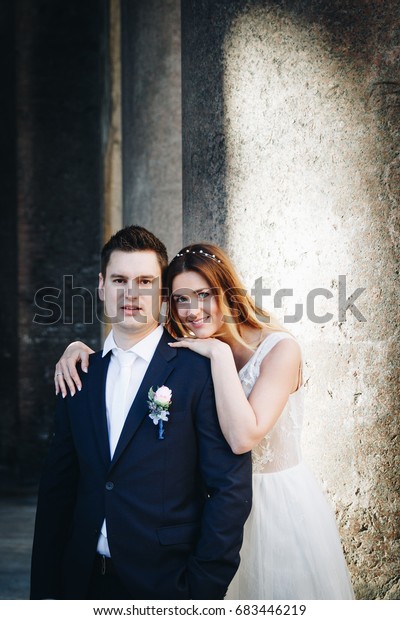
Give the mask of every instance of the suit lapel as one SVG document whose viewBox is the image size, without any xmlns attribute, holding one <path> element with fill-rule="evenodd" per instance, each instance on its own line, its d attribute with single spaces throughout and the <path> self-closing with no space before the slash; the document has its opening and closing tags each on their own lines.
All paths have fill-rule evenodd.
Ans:
<svg viewBox="0 0 400 620">
<path fill-rule="evenodd" d="M 95 436 L 98 444 L 102 459 L 108 465 L 110 461 L 110 453 L 108 433 L 106 409 L 105 392 L 107 372 L 110 360 L 111 352 L 104 357 L 99 357 L 95 363 L 91 363 L 88 375 L 88 393 L 90 393 L 90 405 L 94 431 Z"/>
<path fill-rule="evenodd" d="M 129 411 L 111 462 L 111 467 L 116 463 L 139 427 L 143 420 L 149 413 L 147 401 L 150 387 L 156 389 L 164 384 L 175 366 L 170 363 L 176 356 L 178 352 L 174 349 L 169 347 L 167 343 L 172 340 L 171 336 L 164 330 L 163 335 L 151 360 L 135 398 Z"/>
</svg>

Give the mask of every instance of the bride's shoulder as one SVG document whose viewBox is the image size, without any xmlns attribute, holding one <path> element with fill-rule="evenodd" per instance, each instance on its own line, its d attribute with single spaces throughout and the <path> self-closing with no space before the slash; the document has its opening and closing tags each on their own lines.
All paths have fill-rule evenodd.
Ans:
<svg viewBox="0 0 400 620">
<path fill-rule="evenodd" d="M 296 338 L 289 332 L 281 330 L 274 330 L 274 331 L 263 328 L 262 335 L 260 339 L 260 346 L 273 346 L 279 342 L 284 341 L 293 342 L 297 342 Z"/>
<path fill-rule="evenodd" d="M 299 344 L 294 336 L 288 332 L 282 331 L 275 331 L 267 333 L 259 346 L 260 353 L 263 359 L 268 355 L 273 353 L 274 357 L 282 356 L 286 359 L 290 358 L 294 360 L 301 359 L 301 349 Z"/>
</svg>

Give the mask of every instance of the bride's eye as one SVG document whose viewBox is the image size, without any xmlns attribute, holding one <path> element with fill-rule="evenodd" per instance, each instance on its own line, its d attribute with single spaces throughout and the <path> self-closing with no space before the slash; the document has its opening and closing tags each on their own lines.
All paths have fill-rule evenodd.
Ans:
<svg viewBox="0 0 400 620">
<path fill-rule="evenodd" d="M 183 296 L 178 296 L 174 297 L 174 299 L 175 303 L 180 304 L 189 303 L 190 301 L 189 297 L 182 295 Z"/>
<path fill-rule="evenodd" d="M 198 296 L 201 299 L 205 299 L 211 294 L 207 291 L 203 291 L 199 293 Z"/>
</svg>

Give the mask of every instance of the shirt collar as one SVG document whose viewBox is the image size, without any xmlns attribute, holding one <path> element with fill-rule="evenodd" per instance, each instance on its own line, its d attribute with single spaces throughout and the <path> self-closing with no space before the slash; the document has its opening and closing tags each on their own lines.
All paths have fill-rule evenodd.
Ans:
<svg viewBox="0 0 400 620">
<path fill-rule="evenodd" d="M 128 350 L 133 352 L 147 362 L 150 362 L 158 345 L 163 333 L 163 328 L 161 324 L 158 327 Z M 102 357 L 108 354 L 113 349 L 118 349 L 114 339 L 113 331 L 111 330 L 104 343 Z"/>
</svg>

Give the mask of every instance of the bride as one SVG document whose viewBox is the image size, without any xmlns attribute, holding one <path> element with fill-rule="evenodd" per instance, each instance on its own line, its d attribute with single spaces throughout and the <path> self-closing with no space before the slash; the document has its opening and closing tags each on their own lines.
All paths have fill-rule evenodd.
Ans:
<svg viewBox="0 0 400 620">
<path fill-rule="evenodd" d="M 354 596 L 333 513 L 325 496 L 302 458 L 300 440 L 303 417 L 303 399 L 301 351 L 296 340 L 267 313 L 254 305 L 225 253 L 219 247 L 208 244 L 193 244 L 180 251 L 171 262 L 166 273 L 165 286 L 170 295 L 167 329 L 178 341 L 171 340 L 170 347 L 187 347 L 210 359 L 220 426 L 232 450 L 237 454 L 252 450 L 253 466 L 253 507 L 245 528 L 239 569 L 228 590 L 227 598 L 243 600 L 277 600 L 350 599 Z M 73 394 L 82 387 L 75 366 L 79 360 L 83 370 L 88 371 L 90 348 L 77 341 L 69 346 L 57 364 L 55 377 L 56 391 L 66 395 L 66 383 Z"/>
</svg>

